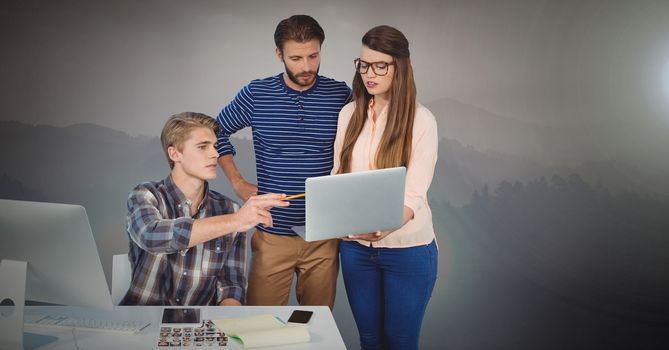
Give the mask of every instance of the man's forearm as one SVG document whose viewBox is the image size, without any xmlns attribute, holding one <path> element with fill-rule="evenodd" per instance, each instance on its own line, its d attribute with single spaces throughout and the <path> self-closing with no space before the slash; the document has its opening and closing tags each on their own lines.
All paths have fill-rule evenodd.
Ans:
<svg viewBox="0 0 669 350">
<path fill-rule="evenodd" d="M 242 224 L 238 218 L 237 213 L 229 214 L 197 219 L 193 223 L 191 235 L 188 247 L 192 247 L 204 242 L 217 238 L 222 235 L 240 231 L 239 229 Z"/>
<path fill-rule="evenodd" d="M 286 194 L 266 194 L 264 195 L 251 197 L 236 213 L 221 215 L 194 220 L 188 246 L 189 247 L 202 243 L 233 232 L 245 232 L 256 225 L 261 224 L 271 228 L 272 224 L 270 209 L 278 206 L 285 207 L 291 204 L 283 199 Z"/>
<path fill-rule="evenodd" d="M 231 184 L 235 182 L 240 180 L 244 180 L 235 163 L 232 154 L 229 154 L 218 157 L 218 163 L 221 168 Z"/>
<path fill-rule="evenodd" d="M 229 182 L 237 196 L 243 201 L 245 202 L 252 196 L 257 195 L 257 186 L 248 182 L 244 179 L 234 163 L 232 154 L 229 154 L 218 157 L 218 162 L 221 167 L 228 178 Z"/>
</svg>

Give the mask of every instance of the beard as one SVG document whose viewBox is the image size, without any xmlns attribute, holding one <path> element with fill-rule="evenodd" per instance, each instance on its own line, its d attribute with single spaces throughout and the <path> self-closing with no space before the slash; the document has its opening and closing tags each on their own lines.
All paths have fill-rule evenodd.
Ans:
<svg viewBox="0 0 669 350">
<path fill-rule="evenodd" d="M 290 70 L 284 62 L 285 71 L 289 79 L 294 83 L 300 86 L 309 86 L 314 83 L 320 68 L 320 67 L 315 71 L 305 71 L 298 73 L 296 73 Z"/>
</svg>

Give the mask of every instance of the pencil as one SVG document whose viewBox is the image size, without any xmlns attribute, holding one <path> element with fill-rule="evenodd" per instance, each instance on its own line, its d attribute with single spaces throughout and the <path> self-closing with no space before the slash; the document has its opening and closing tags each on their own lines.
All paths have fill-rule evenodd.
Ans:
<svg viewBox="0 0 669 350">
<path fill-rule="evenodd" d="M 305 197 L 306 193 L 301 193 L 303 194 L 298 194 L 285 197 L 280 200 L 289 200 L 298 198 Z"/>
</svg>

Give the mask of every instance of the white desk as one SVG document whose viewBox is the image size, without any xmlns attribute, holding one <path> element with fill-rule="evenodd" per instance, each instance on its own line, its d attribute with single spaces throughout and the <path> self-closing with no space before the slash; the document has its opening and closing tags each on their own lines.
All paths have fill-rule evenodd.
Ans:
<svg viewBox="0 0 669 350">
<path fill-rule="evenodd" d="M 25 315 L 57 315 L 98 319 L 123 320 L 138 320 L 152 322 L 149 326 L 138 334 L 134 335 L 77 330 L 75 333 L 79 349 L 158 349 L 157 344 L 163 307 L 145 306 L 138 307 L 130 306 L 118 306 L 112 311 L 105 311 L 76 307 L 54 306 L 26 306 Z M 201 319 L 219 319 L 241 317 L 262 314 L 272 314 L 286 321 L 294 309 L 314 311 L 308 327 L 311 339 L 309 343 L 288 345 L 280 347 L 272 347 L 272 349 L 293 349 L 297 350 L 316 349 L 345 349 L 344 343 L 329 308 L 325 306 L 276 306 L 269 307 L 251 306 L 225 307 L 207 306 L 201 308 Z M 40 345 L 37 349 L 76 349 L 71 329 L 67 330 L 39 327 L 25 326 L 24 332 L 34 333 L 54 337 L 50 343 Z M 230 338 L 226 347 L 203 347 L 198 349 L 241 349 L 240 344 Z M 33 337 L 25 346 L 36 341 L 43 343 L 45 339 L 37 339 Z"/>
</svg>

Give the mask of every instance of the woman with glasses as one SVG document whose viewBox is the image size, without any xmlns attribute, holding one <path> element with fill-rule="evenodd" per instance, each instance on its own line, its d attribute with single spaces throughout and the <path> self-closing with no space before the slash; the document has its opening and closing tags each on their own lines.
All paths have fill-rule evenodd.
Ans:
<svg viewBox="0 0 669 350">
<path fill-rule="evenodd" d="M 438 142 L 436 121 L 431 112 L 416 102 L 416 91 L 410 59 L 409 44 L 405 36 L 398 30 L 389 26 L 378 26 L 368 31 L 363 37 L 360 57 L 354 61 L 356 72 L 353 82 L 353 100 L 340 111 L 335 145 L 333 173 L 337 174 L 401 166 L 407 169 L 404 203 L 404 225 L 396 230 L 350 236 L 340 243 L 341 264 L 347 294 L 359 332 L 362 349 L 418 349 L 421 323 L 436 280 L 438 255 L 430 208 L 427 199 L 427 192 L 433 177 L 437 156 Z"/>
</svg>

